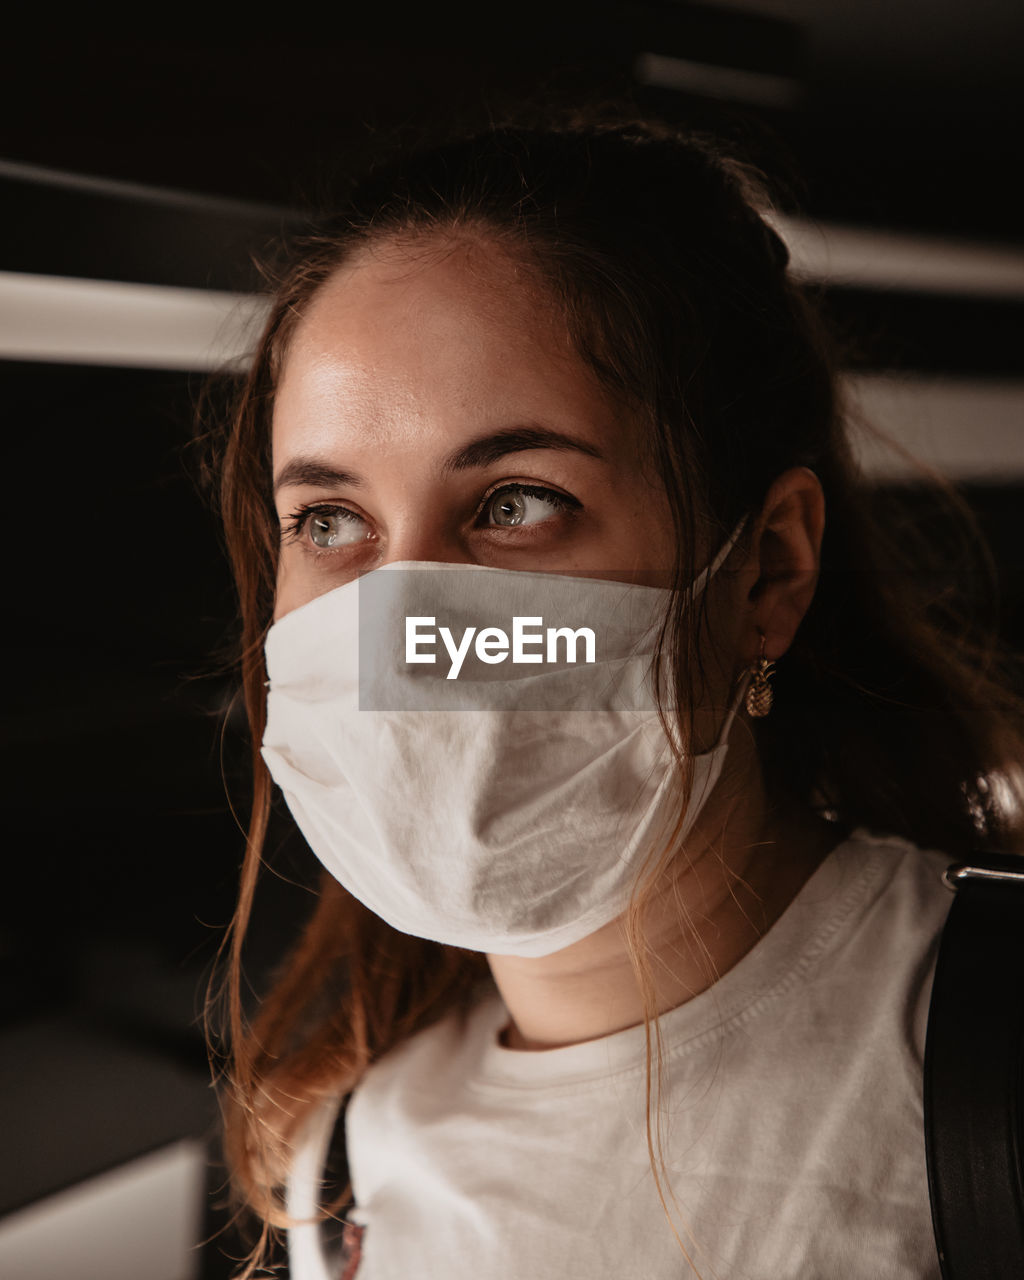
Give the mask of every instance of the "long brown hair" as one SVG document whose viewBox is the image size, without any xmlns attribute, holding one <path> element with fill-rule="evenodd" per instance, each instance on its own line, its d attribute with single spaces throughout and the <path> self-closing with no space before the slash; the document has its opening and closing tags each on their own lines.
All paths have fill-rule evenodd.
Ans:
<svg viewBox="0 0 1024 1280">
<path fill-rule="evenodd" d="M 467 1003 L 487 970 L 483 957 L 395 932 L 325 875 L 315 911 L 249 1026 L 240 1012 L 242 944 L 251 911 L 271 804 L 272 786 L 259 752 L 265 717 L 263 641 L 272 615 L 279 534 L 271 493 L 270 424 L 274 394 L 291 335 L 317 289 L 359 247 L 391 237 L 475 235 L 516 256 L 537 288 L 564 313 L 577 352 L 608 390 L 644 421 L 651 458 L 669 496 L 678 547 L 673 598 L 661 639 L 672 657 L 675 687 L 666 701 L 679 710 L 697 706 L 706 689 L 698 642 L 704 611 L 677 607 L 698 569 L 695 548 L 721 543 L 743 515 L 758 510 L 772 481 L 789 467 L 808 466 L 820 477 L 828 509 L 819 585 L 793 645 L 777 669 L 775 710 L 753 726 L 770 797 L 832 812 L 844 821 L 959 854 L 986 840 L 1017 848 L 1020 810 L 995 804 L 996 782 L 1004 791 L 1018 779 L 1024 719 L 993 642 L 972 630 L 931 583 L 905 539 L 884 530 L 852 457 L 834 355 L 809 292 L 788 273 L 786 248 L 765 217 L 770 207 L 759 175 L 705 139 L 659 125 L 634 121 L 540 128 L 499 127 L 404 159 L 366 177 L 340 211 L 303 240 L 281 279 L 259 347 L 223 437 L 219 499 L 242 612 L 241 675 L 252 738 L 253 806 L 228 966 L 230 1065 L 224 1094 L 227 1156 L 240 1194 L 265 1227 L 285 1222 L 280 1194 L 292 1138 L 311 1105 L 326 1095 L 349 1093 L 372 1062 L 408 1036 Z M 644 958 L 640 893 L 626 923 L 647 1006 L 649 1106 L 651 1026 L 656 1020 Z"/>
</svg>

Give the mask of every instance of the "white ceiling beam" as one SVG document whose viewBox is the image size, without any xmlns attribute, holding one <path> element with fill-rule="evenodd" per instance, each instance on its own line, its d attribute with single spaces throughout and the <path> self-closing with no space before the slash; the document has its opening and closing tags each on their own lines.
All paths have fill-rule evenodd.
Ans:
<svg viewBox="0 0 1024 1280">
<path fill-rule="evenodd" d="M 1024 251 L 1015 246 L 977 243 L 946 238 L 830 223 L 773 215 L 769 218 L 789 247 L 794 274 L 811 280 L 839 286 L 1024 300 Z"/>
<path fill-rule="evenodd" d="M 950 478 L 963 482 L 990 483 L 1019 482 L 1024 475 L 1024 381 L 995 381 L 879 375 L 848 375 L 845 380 L 850 399 L 850 432 L 856 454 L 865 473 L 878 480 L 909 480 L 922 477 L 914 459 Z"/>
<path fill-rule="evenodd" d="M 634 59 L 633 73 L 642 84 L 688 92 L 731 102 L 741 102 L 775 108 L 794 108 L 799 104 L 803 88 L 795 78 L 777 74 L 748 70 L 644 51 Z"/>
<path fill-rule="evenodd" d="M 241 358 L 253 346 L 268 305 L 263 297 L 217 291 L 0 271 L 0 359 L 188 370 L 211 370 Z"/>
</svg>

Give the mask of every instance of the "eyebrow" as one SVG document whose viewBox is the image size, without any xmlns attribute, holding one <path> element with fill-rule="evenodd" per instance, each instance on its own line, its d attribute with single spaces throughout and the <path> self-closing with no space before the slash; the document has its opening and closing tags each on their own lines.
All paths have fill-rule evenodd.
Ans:
<svg viewBox="0 0 1024 1280">
<path fill-rule="evenodd" d="M 545 449 L 579 452 L 604 462 L 604 455 L 594 445 L 553 429 L 542 427 L 515 427 L 501 430 L 471 442 L 449 454 L 442 462 L 442 475 L 486 466 L 508 455 L 528 450 Z M 289 460 L 274 481 L 274 493 L 285 487 L 306 485 L 319 487 L 346 486 L 357 488 L 364 484 L 363 478 L 355 473 L 336 468 L 320 459 L 300 456 Z"/>
</svg>

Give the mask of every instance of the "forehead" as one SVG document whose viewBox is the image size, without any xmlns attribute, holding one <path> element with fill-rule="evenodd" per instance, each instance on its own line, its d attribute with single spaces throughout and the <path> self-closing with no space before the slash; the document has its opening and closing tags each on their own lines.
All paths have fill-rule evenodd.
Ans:
<svg viewBox="0 0 1024 1280">
<path fill-rule="evenodd" d="M 347 312 L 359 308 L 362 323 L 393 323 L 405 317 L 419 321 L 471 314 L 476 320 L 514 332 L 542 320 L 551 331 L 558 329 L 569 342 L 552 296 L 541 284 L 539 271 L 484 234 L 465 232 L 388 238 L 367 245 L 352 253 L 315 294 L 299 326 L 309 336 L 312 331 L 337 326 Z"/>
<path fill-rule="evenodd" d="M 299 421 L 358 422 L 361 432 L 392 432 L 396 425 L 426 421 L 483 426 L 511 417 L 584 417 L 597 423 L 613 411 L 595 376 L 574 351 L 562 310 L 540 283 L 536 272 L 491 242 L 467 238 L 378 245 L 360 252 L 336 271 L 311 299 L 291 338 L 274 403 L 275 453 Z"/>
</svg>

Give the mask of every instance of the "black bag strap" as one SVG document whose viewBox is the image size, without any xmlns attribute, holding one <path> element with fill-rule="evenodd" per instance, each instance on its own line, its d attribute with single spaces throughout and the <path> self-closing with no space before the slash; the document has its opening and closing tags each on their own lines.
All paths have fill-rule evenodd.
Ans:
<svg viewBox="0 0 1024 1280">
<path fill-rule="evenodd" d="M 1024 857 L 985 853 L 969 863 L 953 864 L 943 878 L 956 895 L 941 937 L 930 1004 L 924 1063 L 924 1106 L 925 1140 L 933 1224 L 943 1280 L 1020 1280 L 1024 1275 L 1024 1020 Z"/>
</svg>

